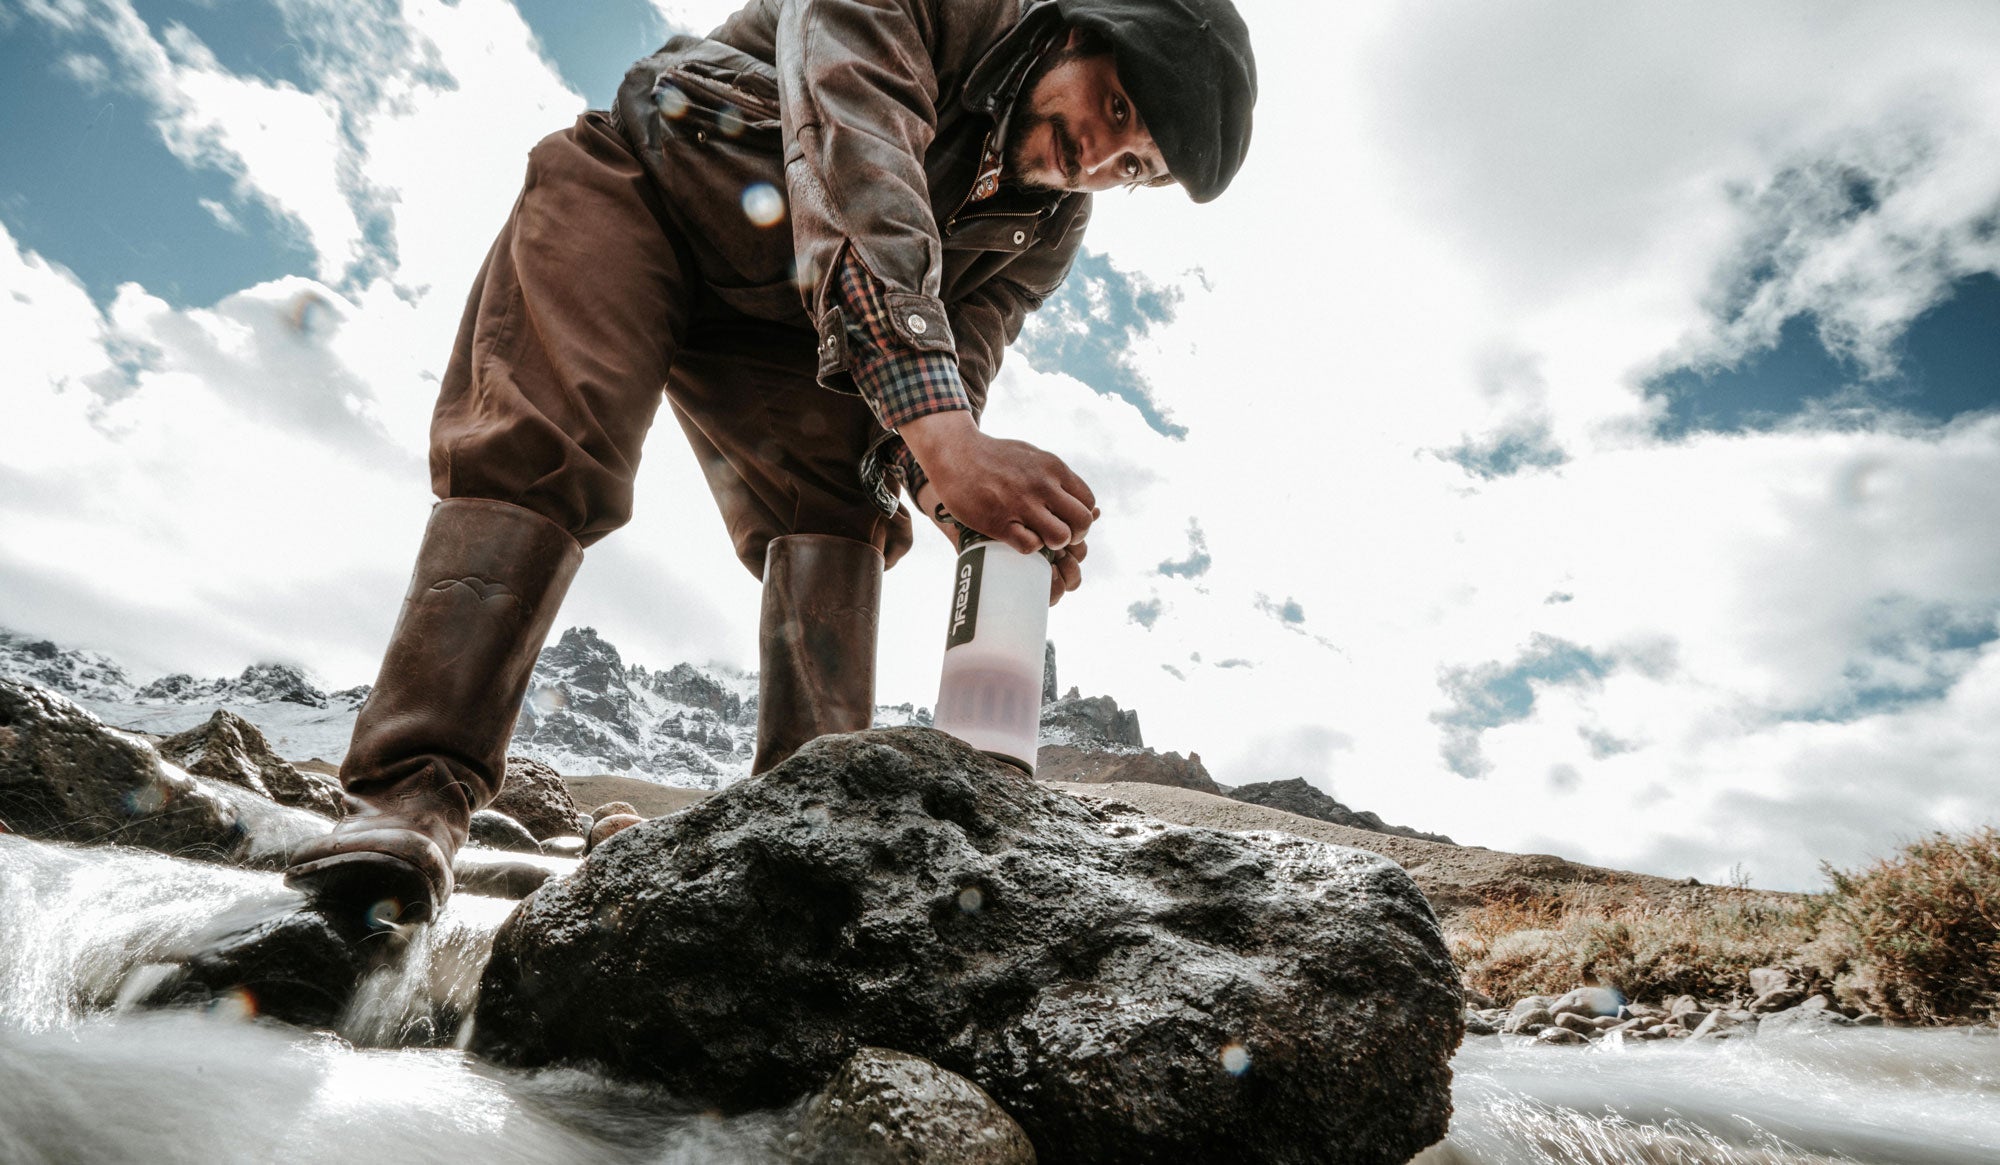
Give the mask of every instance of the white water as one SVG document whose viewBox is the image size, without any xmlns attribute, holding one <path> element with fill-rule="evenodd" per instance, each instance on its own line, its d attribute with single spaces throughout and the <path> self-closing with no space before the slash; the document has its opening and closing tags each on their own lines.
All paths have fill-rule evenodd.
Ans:
<svg viewBox="0 0 2000 1165">
<path fill-rule="evenodd" d="M 722 1119 L 690 1111 L 662 1093 L 573 1070 L 511 1072 L 449 1048 L 392 1046 L 407 1041 L 450 1044 L 465 1034 L 431 1030 L 436 1015 L 468 1014 L 491 936 L 512 904 L 460 894 L 433 928 L 414 937 L 402 965 L 372 977 L 333 1035 L 252 1020 L 248 1001 L 227 1001 L 204 1012 L 136 1013 L 117 1008 L 122 985 L 218 915 L 284 894 L 276 877 L 121 849 L 74 849 L 0 835 L 0 1162 L 309 1162 L 394 1161 L 744 1163 L 782 1161 L 796 1114 L 781 1111 Z M 1712 1044 L 1658 1043 L 1584 1049 L 1529 1047 L 1496 1036 L 1471 1039 L 1457 1059 L 1452 1136 L 1418 1158 L 1419 1165 L 1604 1165 L 1627 1162 L 1912 1165 L 2000 1162 L 2000 1038 L 1951 1032 L 1869 1030 Z"/>
</svg>

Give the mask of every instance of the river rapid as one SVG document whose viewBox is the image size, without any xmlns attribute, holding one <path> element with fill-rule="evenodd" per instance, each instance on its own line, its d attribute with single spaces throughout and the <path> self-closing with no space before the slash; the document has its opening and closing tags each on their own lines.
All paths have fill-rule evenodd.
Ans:
<svg viewBox="0 0 2000 1165">
<path fill-rule="evenodd" d="M 785 1161 L 797 1121 L 793 1110 L 722 1117 L 693 1109 L 656 1090 L 574 1070 L 504 1070 L 456 1049 L 470 1033 L 429 1030 L 434 1014 L 468 1013 L 493 933 L 514 904 L 461 893 L 395 968 L 375 973 L 332 1034 L 255 1021 L 255 1000 L 230 996 L 201 1011 L 137 1012 L 121 1005 L 149 980 L 149 968 L 215 917 L 280 897 L 279 877 L 120 849 L 77 849 L 0 834 L 0 1163 L 397 1161 L 741 1163 Z M 1655 1162 L 1928 1164 L 2000 1162 L 2000 1040 L 1985 1032 L 1870 1029 L 1718 1043 L 1662 1042 L 1551 1049 L 1500 1036 L 1470 1038 L 1456 1059 L 1452 1134 L 1416 1159 L 1422 1165 Z"/>
</svg>

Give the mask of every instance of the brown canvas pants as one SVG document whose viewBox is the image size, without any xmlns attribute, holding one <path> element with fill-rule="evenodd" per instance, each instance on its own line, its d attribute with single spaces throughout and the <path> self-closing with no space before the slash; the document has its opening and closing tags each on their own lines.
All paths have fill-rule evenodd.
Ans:
<svg viewBox="0 0 2000 1165">
<path fill-rule="evenodd" d="M 434 490 L 440 498 L 487 498 L 520 505 L 553 520 L 586 547 L 629 520 L 641 450 L 664 390 L 702 466 L 740 560 L 761 579 L 769 540 L 792 533 L 831 534 L 873 544 L 893 565 L 913 539 L 906 509 L 889 518 L 873 504 L 857 468 L 876 426 L 863 400 L 818 386 L 813 332 L 736 313 L 706 288 L 646 171 L 604 114 L 592 112 L 534 147 L 521 194 L 475 282 L 434 412 L 430 456 Z"/>
</svg>

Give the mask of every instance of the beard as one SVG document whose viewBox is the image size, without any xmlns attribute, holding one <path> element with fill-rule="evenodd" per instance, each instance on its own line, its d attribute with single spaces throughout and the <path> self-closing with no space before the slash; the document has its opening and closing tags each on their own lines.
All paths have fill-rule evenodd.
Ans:
<svg viewBox="0 0 2000 1165">
<path fill-rule="evenodd" d="M 1006 148 L 1007 167 L 1003 174 L 1010 182 L 1025 189 L 1063 191 L 1076 184 L 1080 175 L 1079 147 L 1070 133 L 1065 118 L 1060 114 L 1044 115 L 1030 111 L 1022 124 L 1014 128 Z M 1045 125 L 1049 128 L 1064 185 L 1038 177 L 1028 177 L 1028 171 L 1043 168 L 1048 158 L 1039 153 L 1030 158 L 1027 142 L 1035 129 Z"/>
<path fill-rule="evenodd" d="M 1004 150 L 1005 165 L 1002 176 L 1007 181 L 1029 190 L 1062 190 L 1066 188 L 1044 180 L 1023 177 L 1028 171 L 1040 168 L 1047 159 L 1042 156 L 1030 157 L 1027 143 L 1034 130 L 1045 125 L 1049 127 L 1064 181 L 1074 186 L 1080 172 L 1079 148 L 1062 114 L 1040 113 L 1036 99 L 1042 83 L 1054 69 L 1070 61 L 1085 59 L 1093 55 L 1064 45 L 1048 51 L 1032 66 L 1019 91 Z"/>
</svg>

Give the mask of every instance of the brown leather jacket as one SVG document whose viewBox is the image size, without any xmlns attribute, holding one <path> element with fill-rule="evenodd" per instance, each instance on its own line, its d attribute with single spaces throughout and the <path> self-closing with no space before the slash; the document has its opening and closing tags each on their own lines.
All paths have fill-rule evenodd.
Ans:
<svg viewBox="0 0 2000 1165">
<path fill-rule="evenodd" d="M 613 116 L 643 159 L 692 247 L 703 278 L 725 302 L 750 315 L 811 328 L 818 333 L 820 383 L 850 393 L 844 329 L 832 276 L 843 248 L 851 248 L 890 292 L 895 327 L 914 347 L 955 352 L 975 414 L 983 408 L 987 386 L 1025 317 L 1059 286 L 1079 248 L 1091 205 L 1088 194 L 1029 194 L 1006 187 L 981 202 L 968 203 L 982 150 L 1006 108 L 995 89 L 1024 51 L 1060 23 L 1053 0 L 753 0 L 706 38 L 678 37 L 627 73 Z M 751 220 L 759 183 L 783 193 L 786 214 L 765 227 Z"/>
</svg>

